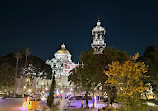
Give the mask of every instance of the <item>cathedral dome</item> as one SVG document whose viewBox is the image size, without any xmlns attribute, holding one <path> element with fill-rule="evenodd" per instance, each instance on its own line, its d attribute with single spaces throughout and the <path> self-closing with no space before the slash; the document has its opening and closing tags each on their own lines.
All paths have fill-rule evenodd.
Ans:
<svg viewBox="0 0 158 111">
<path fill-rule="evenodd" d="M 58 54 L 68 54 L 69 56 L 70 53 L 65 47 L 64 43 L 62 46 L 61 44 L 61 49 L 56 52 Z"/>
<path fill-rule="evenodd" d="M 71 53 L 67 50 L 65 49 L 61 49 L 57 51 L 57 53 L 62 54 L 69 54 Z"/>
</svg>

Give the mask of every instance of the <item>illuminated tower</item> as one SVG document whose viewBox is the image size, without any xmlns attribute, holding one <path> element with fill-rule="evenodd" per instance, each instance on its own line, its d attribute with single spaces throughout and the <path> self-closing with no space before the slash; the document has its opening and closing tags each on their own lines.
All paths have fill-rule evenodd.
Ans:
<svg viewBox="0 0 158 111">
<path fill-rule="evenodd" d="M 106 46 L 106 43 L 104 43 L 105 34 L 106 32 L 105 28 L 101 26 L 101 23 L 99 19 L 98 18 L 97 25 L 97 26 L 92 29 L 93 43 L 91 45 L 94 50 L 94 54 L 102 54 L 102 53 Z"/>
</svg>

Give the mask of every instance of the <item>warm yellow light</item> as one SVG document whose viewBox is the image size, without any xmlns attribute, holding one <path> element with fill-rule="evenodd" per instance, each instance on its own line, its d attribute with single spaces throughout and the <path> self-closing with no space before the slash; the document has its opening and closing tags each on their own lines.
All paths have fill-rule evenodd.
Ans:
<svg viewBox="0 0 158 111">
<path fill-rule="evenodd" d="M 70 54 L 70 52 L 69 51 L 64 49 L 61 49 L 57 51 L 57 53 L 64 54 Z"/>
<path fill-rule="evenodd" d="M 25 89 L 26 89 L 26 86 L 22 87 Z"/>
</svg>

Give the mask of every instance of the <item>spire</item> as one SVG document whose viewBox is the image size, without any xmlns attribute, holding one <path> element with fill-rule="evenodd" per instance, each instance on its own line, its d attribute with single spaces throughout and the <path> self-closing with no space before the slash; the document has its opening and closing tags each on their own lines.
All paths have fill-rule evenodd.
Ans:
<svg viewBox="0 0 158 111">
<path fill-rule="evenodd" d="M 65 49 L 65 47 L 64 42 L 61 46 L 61 49 Z"/>
<path fill-rule="evenodd" d="M 97 26 L 100 26 L 101 24 L 100 19 L 98 17 Z"/>
</svg>

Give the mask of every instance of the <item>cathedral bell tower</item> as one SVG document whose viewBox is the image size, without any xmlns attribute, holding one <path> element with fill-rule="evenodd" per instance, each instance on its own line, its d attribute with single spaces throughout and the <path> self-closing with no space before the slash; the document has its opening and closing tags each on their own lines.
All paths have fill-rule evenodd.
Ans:
<svg viewBox="0 0 158 111">
<path fill-rule="evenodd" d="M 94 54 L 102 54 L 102 53 L 106 46 L 106 43 L 104 43 L 105 34 L 106 32 L 105 28 L 101 26 L 101 23 L 99 19 L 98 18 L 97 25 L 97 26 L 92 29 L 93 43 L 92 42 L 91 46 L 94 50 Z"/>
</svg>

